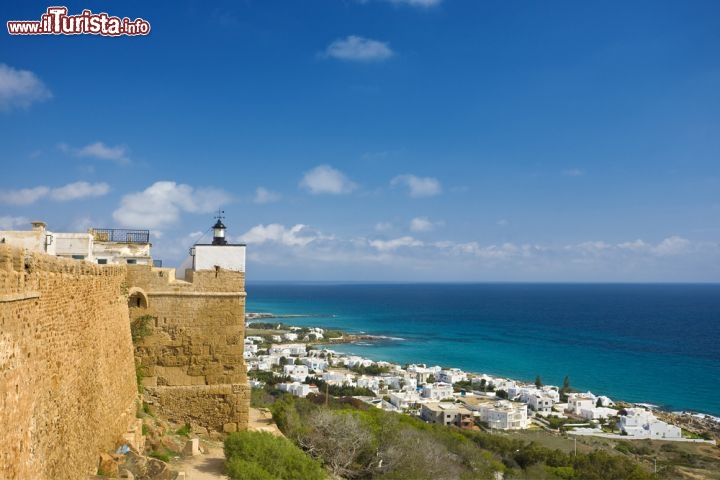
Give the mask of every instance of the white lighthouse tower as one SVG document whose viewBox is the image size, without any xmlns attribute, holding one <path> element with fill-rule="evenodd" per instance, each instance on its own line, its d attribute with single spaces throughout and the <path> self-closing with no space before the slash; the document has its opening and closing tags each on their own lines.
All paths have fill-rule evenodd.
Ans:
<svg viewBox="0 0 720 480">
<path fill-rule="evenodd" d="M 213 226 L 213 238 L 212 243 L 208 244 L 197 243 L 191 248 L 190 253 L 192 257 L 192 271 L 211 270 L 217 270 L 221 269 L 238 272 L 245 272 L 246 244 L 236 244 L 228 243 L 226 236 L 226 227 L 223 223 L 222 211 L 220 211 L 216 217 L 217 221 Z"/>
</svg>

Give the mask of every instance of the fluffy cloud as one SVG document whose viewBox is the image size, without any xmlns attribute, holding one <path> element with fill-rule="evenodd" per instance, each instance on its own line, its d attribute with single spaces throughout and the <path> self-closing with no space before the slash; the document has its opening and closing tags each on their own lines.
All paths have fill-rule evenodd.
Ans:
<svg viewBox="0 0 720 480">
<path fill-rule="evenodd" d="M 64 152 L 70 153 L 81 158 L 90 158 L 102 160 L 111 161 L 120 165 L 126 165 L 130 163 L 127 147 L 122 145 L 109 146 L 100 141 L 98 141 L 79 148 L 71 147 L 65 144 L 61 144 L 57 147 Z"/>
<path fill-rule="evenodd" d="M 414 232 L 425 232 L 433 230 L 437 224 L 428 219 L 427 217 L 416 217 L 411 220 L 410 225 L 410 230 Z"/>
<path fill-rule="evenodd" d="M 253 197 L 253 202 L 257 204 L 263 204 L 275 202 L 279 201 L 281 199 L 281 195 L 279 193 L 271 191 L 263 187 L 257 187 L 254 198 Z"/>
<path fill-rule="evenodd" d="M 49 193 L 50 189 L 44 186 L 37 186 L 39 187 L 26 188 L 14 190 L 0 190 L 0 203 L 18 205 L 26 205 L 31 204 L 44 197 Z"/>
<path fill-rule="evenodd" d="M 672 236 L 663 240 L 651 250 L 657 255 L 663 256 L 674 255 L 679 255 L 687 252 L 691 247 L 691 243 L 689 240 L 676 236 Z"/>
<path fill-rule="evenodd" d="M 366 62 L 382 61 L 391 57 L 395 54 L 390 48 L 387 43 L 354 35 L 351 35 L 345 38 L 333 41 L 326 49 L 322 55 L 326 58 L 333 58 L 342 60 Z"/>
<path fill-rule="evenodd" d="M 409 195 L 414 198 L 434 196 L 439 194 L 443 191 L 440 183 L 437 179 L 430 177 L 420 177 L 410 174 L 402 174 L 404 175 L 399 175 L 392 179 L 391 186 L 406 186 L 409 190 Z"/>
<path fill-rule="evenodd" d="M 381 232 L 385 232 L 393 229 L 395 227 L 389 222 L 379 222 L 375 224 L 374 229 L 376 231 Z"/>
<path fill-rule="evenodd" d="M 26 70 L 18 70 L 0 62 L 0 110 L 8 111 L 14 108 L 28 108 L 32 103 L 46 100 L 52 97 L 51 92 L 35 74 Z"/>
<path fill-rule="evenodd" d="M 123 226 L 138 228 L 160 228 L 175 224 L 179 219 L 181 213 L 209 213 L 215 211 L 222 205 L 228 203 L 232 200 L 231 196 L 222 190 L 213 188 L 195 188 L 189 185 L 176 183 L 171 181 L 158 181 L 141 192 L 132 193 L 123 196 L 120 207 L 113 212 L 113 218 Z"/>
<path fill-rule="evenodd" d="M 127 163 L 130 161 L 127 157 L 127 148 L 124 146 L 117 146 L 111 147 L 106 145 L 102 142 L 95 142 L 79 149 L 77 153 L 78 157 L 88 157 L 113 161 L 119 163 Z"/>
<path fill-rule="evenodd" d="M 28 205 L 34 203 L 43 198 L 47 197 L 56 201 L 67 201 L 91 197 L 97 197 L 102 196 L 108 193 L 110 189 L 109 185 L 103 182 L 99 183 L 90 183 L 81 181 L 68 184 L 64 186 L 56 188 L 51 188 L 43 186 L 13 190 L 4 190 L 0 191 L 0 203 L 16 205 Z"/>
<path fill-rule="evenodd" d="M 305 173 L 299 185 L 308 191 L 313 194 L 346 194 L 351 192 L 357 188 L 357 185 L 351 181 L 341 172 L 327 165 L 320 165 Z"/>
<path fill-rule="evenodd" d="M 423 246 L 423 242 L 420 241 L 409 236 L 404 236 L 399 238 L 388 240 L 374 240 L 369 242 L 370 246 L 380 251 L 386 252 L 387 251 L 393 251 L 403 247 L 418 247 Z"/>
<path fill-rule="evenodd" d="M 54 189 L 50 191 L 50 197 L 55 200 L 62 201 L 66 201 L 89 197 L 97 197 L 105 195 L 111 190 L 107 183 L 96 183 L 92 184 L 84 181 L 80 181 L 74 183 L 68 184 L 62 187 Z"/>
<path fill-rule="evenodd" d="M 279 224 L 271 224 L 267 225 L 258 225 L 253 227 L 239 238 L 242 243 L 253 244 L 276 243 L 284 246 L 293 247 L 304 247 L 318 238 L 318 236 L 309 231 L 308 227 L 300 223 L 289 228 Z"/>
</svg>

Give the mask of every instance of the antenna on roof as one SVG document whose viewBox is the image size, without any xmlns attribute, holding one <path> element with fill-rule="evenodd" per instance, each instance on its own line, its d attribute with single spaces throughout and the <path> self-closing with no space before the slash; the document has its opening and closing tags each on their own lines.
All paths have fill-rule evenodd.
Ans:
<svg viewBox="0 0 720 480">
<path fill-rule="evenodd" d="M 218 209 L 217 214 L 214 218 L 221 220 L 225 218 L 224 213 L 225 213 L 224 210 Z"/>
</svg>

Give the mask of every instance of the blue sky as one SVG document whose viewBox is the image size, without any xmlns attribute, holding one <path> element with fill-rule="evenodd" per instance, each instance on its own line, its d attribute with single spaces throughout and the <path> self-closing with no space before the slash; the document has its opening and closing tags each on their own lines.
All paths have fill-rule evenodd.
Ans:
<svg viewBox="0 0 720 480">
<path fill-rule="evenodd" d="M 31 36 L 0 35 L 0 228 L 26 228 L 29 220 L 44 219 L 54 231 L 83 231 L 89 227 L 148 228 L 153 232 L 154 255 L 170 265 L 180 264 L 189 246 L 213 223 L 213 211 L 223 207 L 232 240 L 248 243 L 248 279 L 269 280 L 558 281 L 720 281 L 720 3 L 713 1 L 526 2 L 501 0 L 376 0 L 177 2 L 92 1 L 64 3 L 71 15 L 86 9 L 150 22 L 148 36 L 45 35 Z M 0 6 L 3 21 L 38 19 L 52 5 L 29 1 Z"/>
</svg>

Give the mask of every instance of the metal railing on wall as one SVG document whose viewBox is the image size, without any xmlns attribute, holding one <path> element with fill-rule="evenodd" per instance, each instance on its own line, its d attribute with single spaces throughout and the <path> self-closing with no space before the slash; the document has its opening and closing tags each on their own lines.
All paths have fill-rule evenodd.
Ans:
<svg viewBox="0 0 720 480">
<path fill-rule="evenodd" d="M 95 241 L 104 242 L 133 243 L 149 243 L 149 230 L 114 229 L 92 229 L 93 237 Z"/>
</svg>

